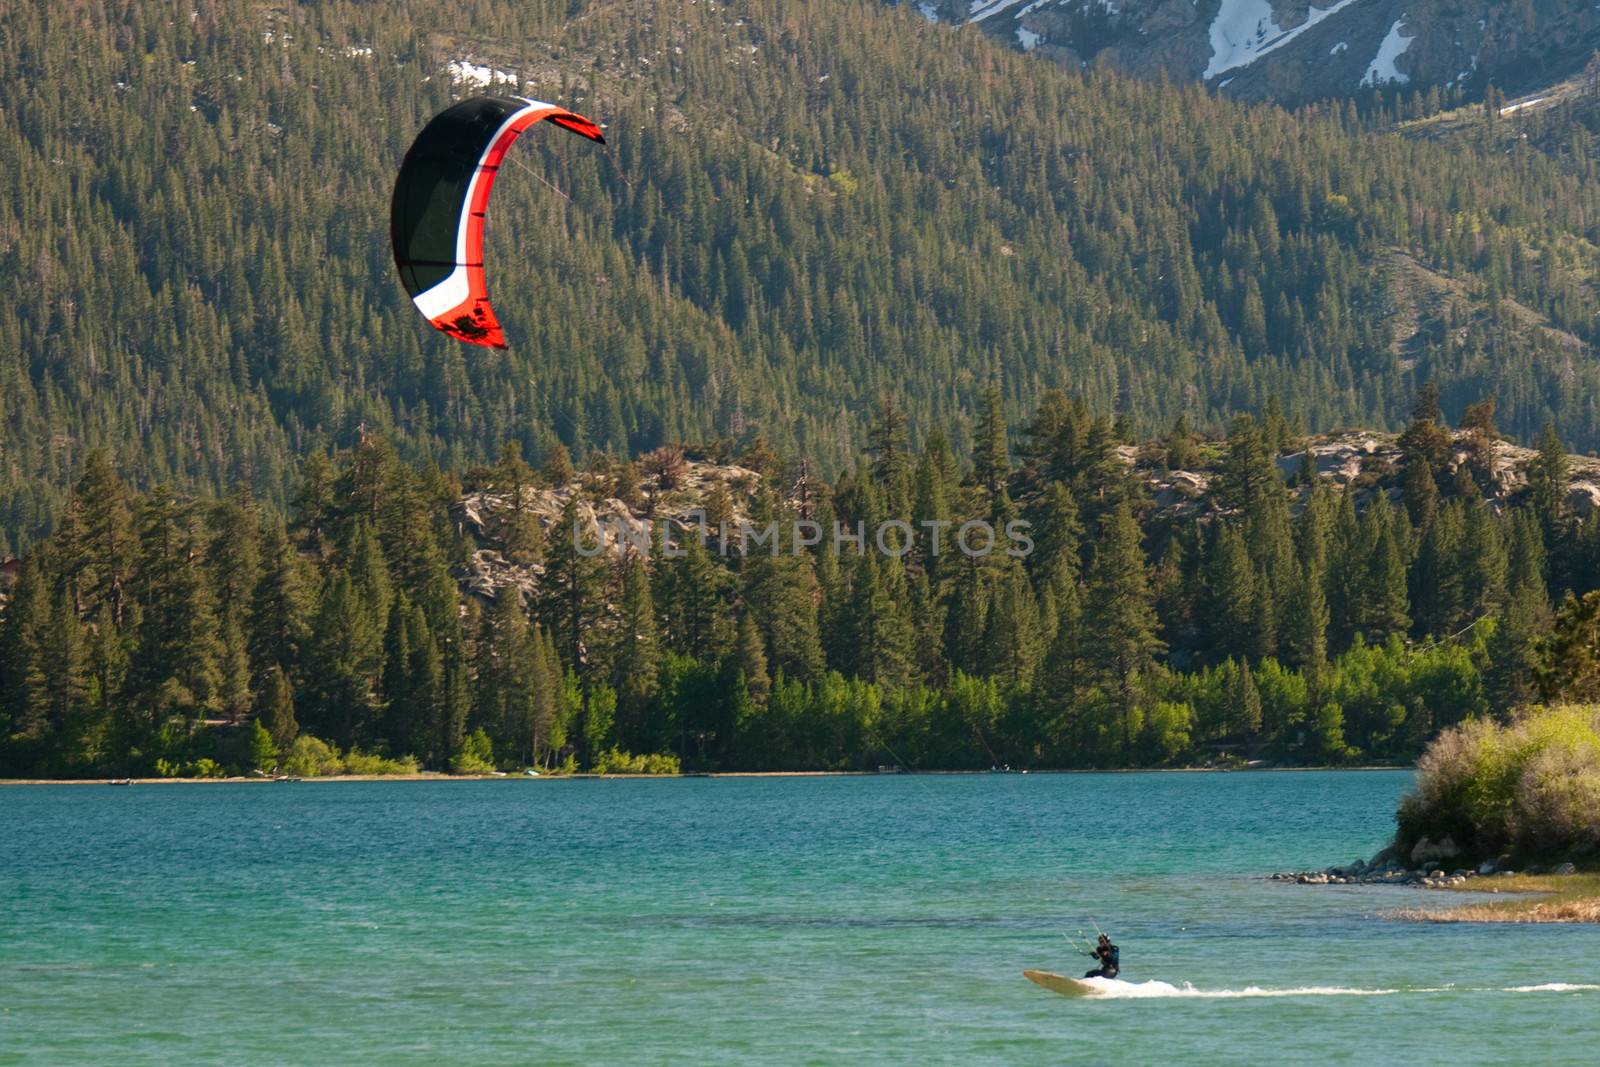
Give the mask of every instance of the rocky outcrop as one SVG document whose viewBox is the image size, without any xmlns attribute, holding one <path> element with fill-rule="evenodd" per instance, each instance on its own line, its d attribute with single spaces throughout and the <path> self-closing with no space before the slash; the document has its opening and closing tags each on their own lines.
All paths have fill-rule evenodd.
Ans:
<svg viewBox="0 0 1600 1067">
<path fill-rule="evenodd" d="M 1536 4 L 1410 0 L 993 0 L 968 4 L 944 1 L 919 4 L 925 15 L 945 21 L 975 22 L 992 35 L 1069 65 L 1088 64 L 1147 78 L 1199 79 L 1233 97 L 1294 103 L 1358 94 L 1377 85 L 1499 87 L 1517 89 L 1567 76 L 1581 67 L 1600 41 L 1600 8 L 1583 0 L 1552 0 Z"/>
<path fill-rule="evenodd" d="M 597 530 L 608 553 L 619 556 L 631 546 L 660 545 L 663 537 L 673 546 L 700 529 L 702 511 L 718 487 L 726 494 L 731 526 L 736 526 L 748 516 L 750 498 L 762 480 L 758 473 L 738 465 L 686 460 L 667 486 L 648 478 L 631 504 L 609 494 L 612 482 L 606 477 L 582 476 L 558 488 L 527 487 L 522 490 L 521 511 L 538 523 L 545 544 L 574 534 L 560 522 L 568 503 L 574 500 L 578 523 L 586 540 Z M 502 587 L 515 586 L 526 597 L 534 593 L 545 570 L 540 562 L 515 563 L 505 555 L 505 540 L 518 509 L 511 493 L 483 490 L 466 494 L 451 509 L 459 530 L 475 543 L 461 582 L 471 592 L 491 600 Z"/>
<path fill-rule="evenodd" d="M 608 551 L 617 555 L 648 540 L 659 548 L 663 535 L 674 545 L 699 534 L 700 515 L 714 494 L 726 500 L 731 532 L 748 517 L 750 504 L 762 476 L 746 467 L 703 461 L 687 461 L 673 472 L 670 488 L 649 477 L 629 502 L 618 498 L 610 478 L 586 475 L 558 488 L 524 488 L 521 509 L 537 521 L 546 544 L 572 533 L 559 528 L 563 510 L 574 497 L 579 521 L 585 531 L 599 526 Z M 1395 434 L 1352 430 L 1311 436 L 1277 458 L 1278 468 L 1302 502 L 1311 488 L 1297 482 L 1308 452 L 1319 481 L 1359 495 L 1358 506 L 1378 492 L 1399 495 L 1401 451 Z M 467 493 L 452 509 L 459 528 L 474 543 L 462 581 L 467 589 L 490 600 L 506 584 L 532 595 L 544 571 L 539 563 L 514 563 L 506 554 L 506 537 L 516 509 L 510 494 L 489 489 Z M 1119 446 L 1116 453 L 1145 491 L 1145 517 L 1157 521 L 1199 517 L 1224 511 L 1213 491 L 1220 471 L 1220 448 L 1211 447 L 1212 463 L 1191 469 L 1165 469 L 1160 448 Z M 1475 463 L 1487 471 L 1486 496 L 1493 507 L 1507 507 L 1527 488 L 1527 469 L 1537 453 L 1498 439 L 1478 447 L 1465 435 L 1457 435 L 1453 464 Z M 1569 456 L 1568 504 L 1576 515 L 1587 516 L 1600 506 L 1600 457 Z M 728 551 L 739 551 L 736 532 Z M 1418 866 L 1435 860 L 1420 856 Z"/>
<path fill-rule="evenodd" d="M 1369 493 L 1379 491 L 1399 495 L 1402 454 L 1395 434 L 1372 431 L 1339 431 L 1310 437 L 1301 444 L 1277 457 L 1277 466 L 1286 481 L 1296 481 L 1308 451 L 1319 479 L 1340 488 Z M 1486 496 L 1493 507 L 1505 507 L 1528 488 L 1528 469 L 1538 453 L 1503 440 L 1493 440 L 1480 447 L 1467 434 L 1458 434 L 1451 465 L 1476 464 L 1487 474 Z M 1202 513 L 1217 506 L 1208 493 L 1219 471 L 1215 467 L 1190 470 L 1139 469 L 1142 451 L 1127 447 L 1121 451 L 1124 460 L 1136 468 L 1156 509 L 1176 515 Z M 1600 458 L 1574 455 L 1568 457 L 1569 482 L 1566 502 L 1575 515 L 1586 516 L 1600 506 Z M 1299 485 L 1298 492 L 1303 497 L 1308 487 Z"/>
</svg>

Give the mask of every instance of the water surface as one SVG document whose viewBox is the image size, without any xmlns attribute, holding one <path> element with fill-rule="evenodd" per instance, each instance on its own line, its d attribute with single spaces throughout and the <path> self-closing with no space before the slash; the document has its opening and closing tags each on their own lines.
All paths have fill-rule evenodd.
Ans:
<svg viewBox="0 0 1600 1067">
<path fill-rule="evenodd" d="M 0 790 L 0 1063 L 789 1063 L 1006 1063 L 1487 1062 L 1590 1063 L 1600 1042 L 1600 930 L 1579 927 L 1424 925 L 1383 920 L 1382 911 L 1441 899 L 1409 888 L 1281 886 L 1262 875 L 1371 855 L 1386 840 L 1407 772 L 1047 775 L 6 787 Z M 1087 1003 L 1058 997 L 1023 980 L 1025 966 L 1082 973 L 1062 933 L 1110 929 L 1143 996 Z"/>
</svg>

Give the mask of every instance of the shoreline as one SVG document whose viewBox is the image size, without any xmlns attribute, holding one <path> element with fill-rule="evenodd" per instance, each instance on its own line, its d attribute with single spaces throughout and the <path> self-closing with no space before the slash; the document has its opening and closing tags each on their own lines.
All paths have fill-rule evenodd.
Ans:
<svg viewBox="0 0 1600 1067">
<path fill-rule="evenodd" d="M 1546 870 L 1516 872 L 1486 864 L 1479 868 L 1454 871 L 1411 869 L 1383 861 L 1382 854 L 1372 866 L 1361 860 L 1349 867 L 1333 867 L 1320 871 L 1280 872 L 1266 877 L 1269 882 L 1306 886 L 1391 886 L 1470 894 L 1479 899 L 1469 903 L 1440 907 L 1409 907 L 1380 912 L 1378 918 L 1397 921 L 1440 923 L 1577 923 L 1600 924 L 1600 870 L 1576 870 L 1570 861 Z M 1480 899 L 1502 896 L 1503 900 Z"/>
<path fill-rule="evenodd" d="M 611 773 L 602 774 L 541 772 L 537 777 L 513 773 L 462 775 L 434 772 L 388 775 L 331 775 L 290 779 L 254 776 L 199 777 L 71 778 L 0 778 L 0 786 L 66 785 L 71 786 L 107 785 L 228 784 L 301 784 L 309 782 L 374 782 L 545 781 L 613 779 L 888 777 L 1026 776 L 1031 775 L 1287 773 L 1332 771 L 1365 772 L 1412 770 L 1406 765 L 1362 765 L 1345 767 L 1331 766 L 1232 768 L 1198 767 L 1163 768 L 1039 769 L 1003 771 L 979 770 L 857 771 L 742 771 L 690 772 L 674 775 Z"/>
<path fill-rule="evenodd" d="M 1439 909 L 1409 909 L 1393 913 L 1390 917 L 1407 921 L 1435 923 L 1537 923 L 1542 924 L 1565 923 L 1600 924 L 1600 873 L 1579 872 L 1570 874 L 1507 875 L 1490 889 L 1475 888 L 1470 880 L 1464 884 L 1437 887 L 1448 892 L 1467 892 L 1479 894 L 1507 894 L 1513 898 L 1504 901 L 1478 902 Z"/>
</svg>

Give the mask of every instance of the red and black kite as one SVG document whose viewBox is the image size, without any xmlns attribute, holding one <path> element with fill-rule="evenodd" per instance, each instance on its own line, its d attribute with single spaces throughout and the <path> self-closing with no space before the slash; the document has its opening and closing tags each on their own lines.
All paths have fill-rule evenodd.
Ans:
<svg viewBox="0 0 1600 1067">
<path fill-rule="evenodd" d="M 439 113 L 423 128 L 404 158 L 395 186 L 391 209 L 391 233 L 394 256 L 402 283 L 423 315 L 438 329 L 468 343 L 506 348 L 504 335 L 487 297 L 482 260 L 484 222 L 491 188 L 505 152 L 521 132 L 543 119 L 604 145 L 602 130 L 589 119 L 551 104 L 517 97 L 494 96 L 470 98 Z"/>
</svg>

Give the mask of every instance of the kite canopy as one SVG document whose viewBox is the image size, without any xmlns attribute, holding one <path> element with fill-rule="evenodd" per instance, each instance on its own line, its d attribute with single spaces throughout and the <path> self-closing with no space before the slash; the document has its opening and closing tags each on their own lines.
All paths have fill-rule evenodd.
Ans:
<svg viewBox="0 0 1600 1067">
<path fill-rule="evenodd" d="M 603 144 L 602 130 L 589 119 L 550 104 L 518 97 L 469 98 L 436 115 L 421 131 L 402 161 L 391 204 L 392 249 L 401 280 L 419 310 L 438 329 L 468 343 L 505 348 L 504 334 L 489 303 L 482 264 L 483 230 L 490 191 L 504 153 L 521 132 L 542 119 Z"/>
</svg>

